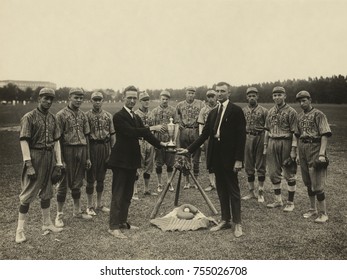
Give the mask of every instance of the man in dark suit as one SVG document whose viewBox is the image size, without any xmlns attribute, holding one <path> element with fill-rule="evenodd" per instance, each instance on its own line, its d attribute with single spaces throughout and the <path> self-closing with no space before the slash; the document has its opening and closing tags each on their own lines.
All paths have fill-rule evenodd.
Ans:
<svg viewBox="0 0 347 280">
<path fill-rule="evenodd" d="M 242 236 L 241 217 L 241 205 L 240 190 L 237 176 L 242 167 L 243 163 L 246 134 L 246 124 L 244 115 L 242 109 L 229 101 L 230 91 L 230 85 L 225 82 L 221 82 L 216 85 L 217 98 L 220 104 L 210 112 L 207 118 L 206 123 L 199 138 L 186 149 L 179 149 L 178 154 L 192 153 L 202 145 L 206 139 L 209 139 L 207 155 L 207 168 L 214 170 L 216 179 L 216 186 L 221 208 L 221 222 L 216 226 L 210 229 L 212 231 L 231 228 L 231 216 L 235 227 L 234 233 L 236 238 Z"/>
<path fill-rule="evenodd" d="M 112 196 L 110 213 L 109 228 L 108 232 L 116 238 L 128 238 L 122 233 L 121 229 L 138 229 L 138 227 L 129 224 L 127 220 L 128 216 L 128 210 L 130 205 L 133 192 L 134 184 L 136 177 L 136 171 L 141 165 L 141 156 L 139 142 L 139 138 L 143 138 L 158 149 L 163 146 L 167 146 L 167 143 L 161 142 L 152 135 L 151 130 L 158 130 L 163 129 L 161 125 L 148 128 L 145 127 L 140 117 L 135 114 L 132 109 L 135 105 L 137 100 L 138 90 L 133 86 L 129 86 L 123 91 L 124 106 L 120 111 L 114 114 L 113 119 L 116 135 L 116 143 L 112 149 L 109 161 L 107 166 L 113 171 L 112 188 Z"/>
</svg>

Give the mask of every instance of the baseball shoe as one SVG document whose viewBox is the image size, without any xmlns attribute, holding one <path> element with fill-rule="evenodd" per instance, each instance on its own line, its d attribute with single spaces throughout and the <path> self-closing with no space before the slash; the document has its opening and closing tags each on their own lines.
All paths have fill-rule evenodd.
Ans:
<svg viewBox="0 0 347 280">
<path fill-rule="evenodd" d="M 189 189 L 190 187 L 190 183 L 186 183 L 183 188 L 184 189 Z"/>
<path fill-rule="evenodd" d="M 214 232 L 217 231 L 226 229 L 230 229 L 231 227 L 231 226 L 230 222 L 225 221 L 221 221 L 219 224 L 211 228 L 210 231 Z"/>
<path fill-rule="evenodd" d="M 92 216 L 86 213 L 82 212 L 76 214 L 74 213 L 73 212 L 73 217 L 75 218 L 88 220 L 92 219 Z"/>
<path fill-rule="evenodd" d="M 24 233 L 24 229 L 17 229 L 16 231 L 15 242 L 17 243 L 21 243 L 26 241 L 27 240 Z"/>
<path fill-rule="evenodd" d="M 285 212 L 291 212 L 293 211 L 295 207 L 293 202 L 288 201 L 286 205 L 283 210 Z"/>
<path fill-rule="evenodd" d="M 258 202 L 260 203 L 264 203 L 265 201 L 264 197 L 263 192 L 262 190 L 259 190 L 258 195 Z"/>
<path fill-rule="evenodd" d="M 238 238 L 242 236 L 243 235 L 242 228 L 241 224 L 237 224 L 236 223 L 235 228 L 234 234 L 236 238 Z"/>
<path fill-rule="evenodd" d="M 315 219 L 314 222 L 319 223 L 324 223 L 328 221 L 328 215 L 324 213 L 320 213 L 318 217 L 318 218 Z"/>
<path fill-rule="evenodd" d="M 254 190 L 250 190 L 252 191 L 249 191 L 249 194 L 243 197 L 242 196 L 242 200 L 246 200 L 255 199 L 257 198 L 254 192 Z"/>
<path fill-rule="evenodd" d="M 209 186 L 204 189 L 204 190 L 208 192 L 213 190 L 217 188 L 212 184 L 210 182 Z"/>
<path fill-rule="evenodd" d="M 174 187 L 171 185 L 173 184 L 169 184 L 169 191 L 174 192 Z"/>
<path fill-rule="evenodd" d="M 118 229 L 113 230 L 109 229 L 108 232 L 114 237 L 120 239 L 127 239 L 127 236 L 126 236 Z"/>
<path fill-rule="evenodd" d="M 280 201 L 274 201 L 273 203 L 267 204 L 267 207 L 270 208 L 274 208 L 281 207 L 283 206 L 283 202 L 282 200 Z"/>
<path fill-rule="evenodd" d="M 134 193 L 132 197 L 132 200 L 139 200 L 138 194 L 136 193 Z"/>
<path fill-rule="evenodd" d="M 86 213 L 91 216 L 96 216 L 97 215 L 94 209 L 94 207 L 89 207 L 86 209 Z"/>
<path fill-rule="evenodd" d="M 304 218 L 309 218 L 313 216 L 316 216 L 318 213 L 316 209 L 312 209 L 312 208 L 310 209 L 305 213 L 303 215 Z"/>
<path fill-rule="evenodd" d="M 110 212 L 110 209 L 104 206 L 98 206 L 97 205 L 96 210 L 101 212 L 108 213 Z"/>
<path fill-rule="evenodd" d="M 63 214 L 57 214 L 55 221 L 55 226 L 59 228 L 60 228 L 64 227 L 64 223 L 62 217 L 63 219 Z"/>
<path fill-rule="evenodd" d="M 158 193 L 161 193 L 163 190 L 163 186 L 160 184 L 158 184 L 157 189 Z"/>
<path fill-rule="evenodd" d="M 43 231 L 48 231 L 46 230 L 53 232 L 53 233 L 57 233 L 63 231 L 63 228 L 61 227 L 57 227 L 52 224 L 54 223 L 47 225 L 43 225 L 42 228 Z"/>
</svg>

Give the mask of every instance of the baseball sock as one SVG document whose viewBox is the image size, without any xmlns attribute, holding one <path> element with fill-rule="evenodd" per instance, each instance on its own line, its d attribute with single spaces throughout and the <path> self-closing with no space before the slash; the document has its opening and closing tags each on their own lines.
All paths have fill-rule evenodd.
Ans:
<svg viewBox="0 0 347 280">
<path fill-rule="evenodd" d="M 23 230 L 24 228 L 25 220 L 26 222 L 27 213 L 23 214 L 24 213 L 19 213 L 18 220 L 17 230 Z"/>
</svg>

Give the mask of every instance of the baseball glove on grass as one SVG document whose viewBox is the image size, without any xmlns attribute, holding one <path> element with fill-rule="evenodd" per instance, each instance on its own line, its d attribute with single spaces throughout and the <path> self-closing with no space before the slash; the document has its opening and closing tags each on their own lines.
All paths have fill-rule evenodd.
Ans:
<svg viewBox="0 0 347 280">
<path fill-rule="evenodd" d="M 53 169 L 51 177 L 51 180 L 53 184 L 57 184 L 59 182 L 64 178 L 65 174 L 65 168 L 62 166 L 55 166 Z"/>
<path fill-rule="evenodd" d="M 329 160 L 328 157 L 325 156 L 325 161 L 320 161 L 318 157 L 313 163 L 313 168 L 316 170 L 320 170 L 325 169 L 327 168 L 329 164 Z"/>
</svg>

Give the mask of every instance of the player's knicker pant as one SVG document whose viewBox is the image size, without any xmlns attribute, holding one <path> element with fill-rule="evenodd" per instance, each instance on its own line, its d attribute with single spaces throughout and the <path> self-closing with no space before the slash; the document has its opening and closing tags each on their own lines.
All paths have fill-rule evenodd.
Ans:
<svg viewBox="0 0 347 280">
<path fill-rule="evenodd" d="M 198 128 L 182 128 L 180 131 L 180 138 L 179 136 L 180 144 L 181 148 L 186 148 L 190 145 L 199 137 L 199 133 Z M 193 171 L 194 175 L 198 175 L 199 173 L 199 165 L 200 159 L 201 149 L 197 149 L 192 155 L 193 163 Z"/>
<path fill-rule="evenodd" d="M 66 197 L 67 188 L 70 188 L 73 199 L 80 199 L 81 189 L 85 175 L 86 167 L 85 169 L 86 161 L 86 146 L 79 145 L 81 146 L 63 146 L 62 151 L 64 161 L 66 165 L 66 174 L 64 179 L 57 189 L 57 198 L 58 202 L 64 202 Z"/>
<path fill-rule="evenodd" d="M 299 140 L 298 147 L 302 177 L 305 186 L 310 187 L 312 191 L 324 191 L 326 184 L 327 173 L 327 169 L 315 170 L 313 167 L 313 162 L 318 158 L 320 149 L 320 143 L 304 143 Z"/>
<path fill-rule="evenodd" d="M 230 221 L 232 215 L 232 221 L 236 224 L 241 223 L 241 200 L 240 191 L 237 173 L 233 172 L 233 167 L 228 168 L 228 169 L 223 166 L 221 158 L 223 157 L 223 152 L 220 146 L 220 142 L 214 139 L 213 144 L 213 155 L 212 162 L 213 168 L 215 172 L 216 183 L 216 187 L 220 203 L 221 211 L 221 219 L 225 221 Z"/>
<path fill-rule="evenodd" d="M 282 167 L 282 162 L 290 157 L 291 147 L 291 139 L 274 139 L 270 138 L 269 141 L 267 151 L 267 159 L 266 159 L 268 167 L 269 176 L 272 183 L 276 185 L 281 183 L 282 175 L 282 170 L 284 178 L 288 182 L 295 182 L 296 178 L 296 174 L 292 174 L 288 168 Z"/>
<path fill-rule="evenodd" d="M 121 225 L 127 222 L 129 206 L 130 206 L 131 200 L 133 194 L 134 186 L 136 175 L 136 169 L 112 168 L 113 175 L 112 186 L 112 196 L 110 213 L 109 228 L 112 230 L 119 229 Z"/>
<path fill-rule="evenodd" d="M 154 164 L 154 153 L 155 155 L 154 147 L 146 141 L 144 140 L 140 140 L 139 142 L 140 146 L 141 156 L 141 168 L 143 173 L 151 174 L 153 172 Z"/>
<path fill-rule="evenodd" d="M 106 167 L 106 163 L 110 154 L 110 142 L 102 143 L 90 142 L 90 159 L 92 164 L 91 168 L 87 172 L 87 193 L 92 194 L 93 192 L 93 185 L 97 180 L 97 192 L 103 191 L 103 182 L 104 182 L 107 169 Z"/>
<path fill-rule="evenodd" d="M 245 169 L 247 176 L 254 175 L 256 170 L 258 177 L 261 176 L 265 176 L 266 170 L 266 158 L 263 154 L 264 148 L 264 133 L 260 133 L 262 134 L 256 136 L 247 134 L 246 140 L 245 151 Z"/>
<path fill-rule="evenodd" d="M 166 152 L 166 150 L 164 149 L 155 149 L 155 162 L 157 169 L 159 166 L 159 168 L 165 165 L 172 168 L 174 166 L 175 162 L 175 154 L 173 153 Z"/>
<path fill-rule="evenodd" d="M 21 181 L 21 192 L 19 196 L 20 202 L 22 204 L 30 204 L 39 194 L 40 200 L 47 200 L 51 199 L 53 195 L 53 191 L 51 179 L 51 176 L 54 165 L 55 165 L 54 154 L 53 150 L 46 150 L 44 149 L 40 150 L 30 149 L 31 161 L 36 174 L 37 175 L 35 180 L 29 179 L 27 175 L 27 168 L 24 163 L 23 167 Z"/>
</svg>

